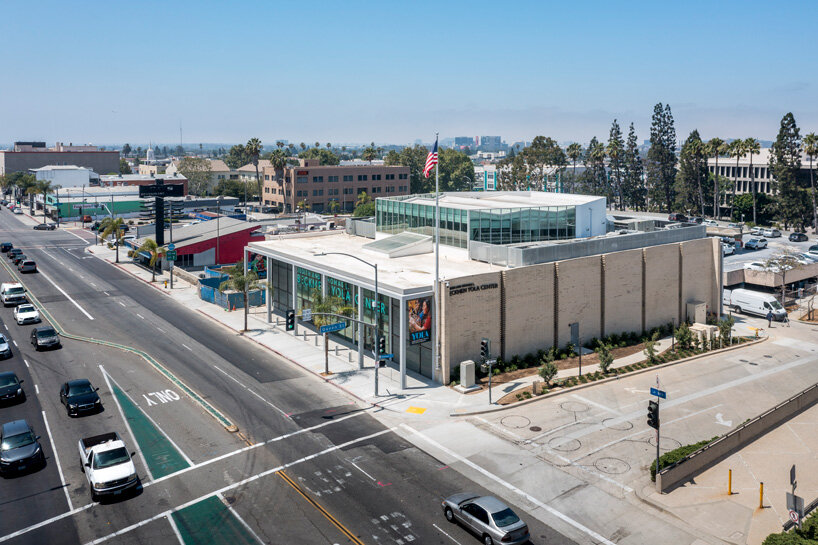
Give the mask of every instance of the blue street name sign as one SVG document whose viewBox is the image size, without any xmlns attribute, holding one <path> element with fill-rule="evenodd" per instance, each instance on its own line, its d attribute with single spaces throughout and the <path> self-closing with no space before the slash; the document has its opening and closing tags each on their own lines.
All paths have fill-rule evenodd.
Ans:
<svg viewBox="0 0 818 545">
<path fill-rule="evenodd" d="M 175 244 L 171 243 L 170 242 L 167 246 L 168 250 L 171 251 L 175 250 Z"/>
<path fill-rule="evenodd" d="M 663 399 L 666 399 L 666 392 L 658 389 L 656 388 L 650 388 L 650 395 L 653 395 Z"/>
<path fill-rule="evenodd" d="M 326 333 L 338 331 L 345 329 L 347 327 L 346 323 L 342 322 L 326 325 L 320 327 L 320 333 Z"/>
<path fill-rule="evenodd" d="M 381 354 L 379 357 L 379 359 L 386 360 L 390 360 L 394 358 L 394 354 Z"/>
</svg>

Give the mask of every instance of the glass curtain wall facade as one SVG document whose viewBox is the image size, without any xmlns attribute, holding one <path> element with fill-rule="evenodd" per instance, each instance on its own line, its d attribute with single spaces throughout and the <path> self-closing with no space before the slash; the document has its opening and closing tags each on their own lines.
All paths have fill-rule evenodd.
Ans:
<svg viewBox="0 0 818 545">
<path fill-rule="evenodd" d="M 550 206 L 518 208 L 477 209 L 465 210 L 440 206 L 440 238 L 442 244 L 463 248 L 467 248 L 469 239 L 494 244 L 506 244 L 576 238 L 576 211 L 574 206 Z M 397 234 L 406 231 L 434 236 L 435 210 L 433 205 L 411 203 L 398 199 L 377 199 L 376 204 L 376 214 L 377 230 L 384 233 Z"/>
</svg>

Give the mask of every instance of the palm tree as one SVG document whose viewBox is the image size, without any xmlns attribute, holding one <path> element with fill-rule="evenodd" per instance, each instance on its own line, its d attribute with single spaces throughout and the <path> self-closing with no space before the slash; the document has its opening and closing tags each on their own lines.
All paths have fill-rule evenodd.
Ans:
<svg viewBox="0 0 818 545">
<path fill-rule="evenodd" d="M 331 148 L 331 143 L 329 142 L 327 142 L 326 145 L 327 150 L 330 150 Z"/>
<path fill-rule="evenodd" d="M 745 155 L 745 144 L 744 140 L 736 139 L 728 145 L 728 156 L 736 158 L 736 165 L 734 173 L 733 196 L 730 208 L 730 218 L 733 219 L 733 211 L 737 190 L 737 179 L 739 171 L 739 159 Z"/>
<path fill-rule="evenodd" d="M 316 141 L 314 144 L 315 149 L 320 147 L 320 142 Z"/>
<path fill-rule="evenodd" d="M 356 207 L 366 204 L 371 201 L 371 197 L 364 191 L 362 191 L 358 196 L 356 203 Z"/>
<path fill-rule="evenodd" d="M 566 149 L 566 154 L 572 161 L 573 165 L 572 182 L 572 186 L 576 181 L 576 168 L 578 160 L 582 154 L 582 146 L 578 143 L 571 143 Z"/>
<path fill-rule="evenodd" d="M 243 262 L 238 262 L 229 272 L 230 277 L 219 285 L 219 290 L 222 294 L 227 290 L 232 290 L 243 294 L 244 310 L 244 327 L 243 332 L 247 332 L 248 312 L 248 292 L 261 288 L 256 271 L 244 272 Z"/>
<path fill-rule="evenodd" d="M 149 264 L 152 274 L 152 282 L 155 282 L 155 265 L 157 260 L 166 253 L 166 248 L 158 246 L 155 240 L 148 238 L 143 243 L 136 251 L 137 253 L 146 252 L 150 254 Z"/>
<path fill-rule="evenodd" d="M 813 219 L 813 225 L 814 233 L 818 233 L 818 212 L 816 209 L 816 192 L 814 180 L 813 161 L 816 155 L 818 155 L 818 136 L 814 133 L 808 133 L 803 140 L 804 151 L 809 159 L 809 164 L 812 201 Z"/>
<path fill-rule="evenodd" d="M 699 139 L 690 141 L 689 145 L 691 153 L 694 159 L 694 162 L 696 166 L 696 176 L 700 209 L 701 217 L 704 217 L 704 199 L 703 186 L 701 176 L 700 160 L 704 158 L 706 165 L 706 145 Z"/>
<path fill-rule="evenodd" d="M 716 136 L 708 141 L 706 148 L 708 156 L 714 156 L 715 160 L 715 170 L 713 196 L 713 218 L 717 219 L 718 215 L 719 205 L 719 175 L 718 161 L 720 155 L 726 152 L 725 142 Z"/>
<path fill-rule="evenodd" d="M 754 138 L 751 137 L 744 140 L 744 151 L 749 154 L 750 158 L 749 171 L 750 171 L 751 185 L 753 200 L 753 222 L 756 223 L 756 184 L 754 179 L 753 160 L 753 155 L 760 154 L 760 143 Z"/>
<path fill-rule="evenodd" d="M 41 194 L 43 197 L 43 223 L 46 223 L 46 199 L 47 195 L 53 192 L 55 188 L 52 185 L 50 181 L 44 180 L 38 180 L 36 186 L 37 190 L 37 194 Z"/>
<path fill-rule="evenodd" d="M 123 218 L 116 218 L 106 217 L 101 220 L 99 228 L 99 235 L 101 240 L 106 239 L 109 235 L 114 235 L 116 250 L 116 263 L 119 263 L 119 245 L 123 235 L 121 227 L 123 223 Z"/>
<path fill-rule="evenodd" d="M 331 213 L 336 214 L 340 208 L 340 204 L 338 200 L 334 199 L 330 201 L 329 205 L 329 209 Z"/>
<path fill-rule="evenodd" d="M 306 145 L 304 142 L 301 142 L 300 145 L 301 149 L 304 150 L 305 150 L 307 146 Z"/>
<path fill-rule="evenodd" d="M 259 176 L 258 166 L 259 158 L 263 147 L 261 141 L 256 137 L 250 139 L 245 147 L 245 152 L 250 158 L 255 168 L 256 178 L 259 194 L 259 199 L 261 200 L 263 194 L 261 180 Z M 245 210 L 246 212 L 247 205 L 246 182 L 245 183 Z"/>
<path fill-rule="evenodd" d="M 362 155 L 362 159 L 371 163 L 377 155 L 377 149 L 374 144 L 374 141 L 369 146 L 364 149 Z"/>
</svg>

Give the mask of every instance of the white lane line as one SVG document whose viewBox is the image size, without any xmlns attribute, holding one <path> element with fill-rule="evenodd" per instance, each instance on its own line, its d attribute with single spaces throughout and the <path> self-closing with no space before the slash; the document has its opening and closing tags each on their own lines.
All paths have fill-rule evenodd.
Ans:
<svg viewBox="0 0 818 545">
<path fill-rule="evenodd" d="M 193 462 L 171 438 L 139 405 L 138 403 L 129 396 L 122 386 L 117 383 L 100 365 L 100 368 L 107 378 L 117 385 L 122 392 L 154 426 L 170 443 L 181 455 L 190 466 L 194 465 Z"/>
<path fill-rule="evenodd" d="M 360 467 L 353 461 L 350 460 L 349 463 L 352 465 L 362 473 L 372 480 L 372 481 L 376 481 L 376 479 L 369 474 Z"/>
<path fill-rule="evenodd" d="M 73 511 L 73 506 L 68 491 L 67 486 L 61 466 L 55 443 L 52 436 L 45 411 L 42 411 L 42 415 L 51 446 L 52 452 L 56 463 L 62 486 L 69 507 L 69 511 Z"/>
<path fill-rule="evenodd" d="M 121 306 L 126 307 L 126 306 L 123 302 L 119 301 L 118 302 Z"/>
<path fill-rule="evenodd" d="M 607 412 L 617 415 L 621 415 L 621 412 L 615 410 L 593 401 L 586 398 L 577 394 L 572 394 L 572 398 L 573 397 L 583 402 L 601 409 Z"/>
<path fill-rule="evenodd" d="M 355 444 L 395 431 L 396 428 L 391 428 L 349 441 L 340 445 L 335 445 L 324 450 L 316 453 L 262 472 L 191 500 L 174 508 L 144 520 L 118 531 L 89 542 L 85 545 L 96 545 L 140 527 L 166 516 L 171 513 L 180 511 L 213 496 L 218 496 L 232 490 L 246 485 L 267 476 L 335 451 L 344 449 Z M 609 541 L 604 540 L 605 545 L 615 545 Z"/>
<path fill-rule="evenodd" d="M 164 333 L 164 330 L 160 328 L 157 326 L 156 325 L 156 329 L 159 330 L 159 331 Z"/>
<path fill-rule="evenodd" d="M 459 545 L 461 545 L 458 541 L 435 524 L 431 525 L 455 543 Z"/>
<path fill-rule="evenodd" d="M 232 376 L 217 366 L 214 365 L 214 368 L 235 382 L 241 386 L 246 389 L 248 389 L 247 386 L 246 386 L 237 379 Z"/>
<path fill-rule="evenodd" d="M 544 510 L 591 537 L 595 540 L 606 545 L 616 545 L 606 538 L 565 514 L 540 501 L 536 498 L 511 484 L 489 471 L 454 452 L 403 422 L 400 426 L 421 438 L 424 441 L 471 468 L 504 487 L 536 506 Z"/>
<path fill-rule="evenodd" d="M 94 320 L 94 318 L 72 298 L 49 277 L 44 273 L 40 270 L 39 275 L 44 278 L 48 281 L 82 312 L 91 320 Z"/>
<path fill-rule="evenodd" d="M 136 312 L 136 316 L 140 317 L 139 318 L 144 320 L 145 319 L 141 314 L 137 313 Z"/>
<path fill-rule="evenodd" d="M 233 507 L 224 497 L 220 492 L 216 495 L 219 499 L 227 508 L 233 515 L 245 528 L 258 542 L 264 545 L 264 542 L 241 516 L 237 513 Z"/>
<path fill-rule="evenodd" d="M 16 341 L 17 340 L 12 340 L 12 341 L 16 348 L 17 346 L 18 348 L 18 345 Z"/>
<path fill-rule="evenodd" d="M 4 326 L 7 331 L 9 330 L 7 325 L 5 323 Z"/>
<path fill-rule="evenodd" d="M 107 374 L 102 365 L 99 365 L 104 379 L 109 389 L 124 423 L 134 443 L 136 450 L 142 459 L 146 471 L 150 481 L 153 481 L 153 476 L 148 465 L 145 457 L 134 435 L 122 408 L 113 390 Z"/>
<path fill-rule="evenodd" d="M 0 542 L 4 542 L 38 529 L 58 521 L 72 516 L 99 504 L 94 502 L 61 514 L 45 520 L 28 527 L 19 530 L 5 536 L 0 537 Z"/>
<path fill-rule="evenodd" d="M 248 392 L 249 392 L 260 400 L 276 410 L 280 413 L 287 418 L 291 418 L 288 414 L 278 407 L 272 403 L 256 392 L 249 388 L 247 388 Z"/>
<path fill-rule="evenodd" d="M 35 384 L 35 391 L 36 395 L 39 395 L 39 389 L 37 384 Z"/>
<path fill-rule="evenodd" d="M 64 231 L 78 238 L 83 241 L 87 246 L 88 242 L 88 241 L 82 237 L 78 235 L 71 230 L 69 229 L 63 228 Z"/>
<path fill-rule="evenodd" d="M 103 291 L 103 292 L 106 296 L 110 297 L 110 295 L 107 291 Z"/>
<path fill-rule="evenodd" d="M 173 518 L 172 514 L 168 514 L 167 519 L 170 525 L 180 544 L 181 545 L 186 545 L 181 535 L 174 519 Z"/>
<path fill-rule="evenodd" d="M 24 358 L 24 363 L 28 369 L 29 367 L 30 369 L 30 366 L 27 360 L 25 359 Z"/>
<path fill-rule="evenodd" d="M 192 351 L 192 349 L 183 343 L 181 343 L 183 347 L 190 351 Z"/>
<path fill-rule="evenodd" d="M 95 283 L 89 281 L 89 284 L 92 286 L 97 287 Z"/>
</svg>

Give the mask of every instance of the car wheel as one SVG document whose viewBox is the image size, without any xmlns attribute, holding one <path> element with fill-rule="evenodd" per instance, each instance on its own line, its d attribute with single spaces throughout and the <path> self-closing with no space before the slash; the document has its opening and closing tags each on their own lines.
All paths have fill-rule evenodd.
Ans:
<svg viewBox="0 0 818 545">
<path fill-rule="evenodd" d="M 484 545 L 493 545 L 493 539 L 488 535 L 484 535 L 483 537 L 483 541 Z"/>
<path fill-rule="evenodd" d="M 445 518 L 450 522 L 455 522 L 453 512 L 451 508 L 447 507 L 444 512 Z"/>
<path fill-rule="evenodd" d="M 736 313 L 740 313 L 742 312 L 741 307 L 737 306 L 734 306 L 734 312 Z"/>
</svg>

